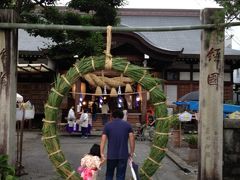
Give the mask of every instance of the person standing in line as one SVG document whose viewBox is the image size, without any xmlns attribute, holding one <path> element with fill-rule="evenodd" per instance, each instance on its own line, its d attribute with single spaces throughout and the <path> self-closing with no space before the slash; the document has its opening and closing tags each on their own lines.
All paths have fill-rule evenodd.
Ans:
<svg viewBox="0 0 240 180">
<path fill-rule="evenodd" d="M 84 138 L 87 138 L 88 122 L 88 111 L 86 108 L 81 115 L 80 118 L 81 127 L 82 135 Z"/>
<path fill-rule="evenodd" d="M 77 119 L 76 118 L 74 110 L 74 106 L 72 106 L 69 110 L 68 114 L 68 118 L 67 116 L 68 120 L 74 121 L 73 120 Z"/>
<path fill-rule="evenodd" d="M 76 119 L 75 113 L 74 110 L 74 106 L 72 106 L 69 110 L 67 120 L 68 121 L 67 130 L 70 134 L 71 132 L 72 134 L 74 126 L 74 122 Z"/>
<path fill-rule="evenodd" d="M 133 156 L 135 148 L 135 138 L 133 132 L 132 126 L 127 122 L 123 120 L 122 121 L 123 116 L 123 112 L 120 110 L 116 110 L 112 113 L 113 119 L 113 120 L 105 125 L 104 129 L 102 134 L 100 148 L 102 162 L 103 160 L 104 162 L 105 158 L 104 152 L 106 141 L 108 141 L 107 155 L 106 160 L 107 158 L 106 180 L 113 180 L 114 172 L 116 168 L 116 179 L 119 180 L 125 180 L 126 169 L 127 167 L 128 158 L 133 158 Z M 128 142 L 129 140 L 130 148 L 130 152 L 129 154 L 128 146 Z"/>
<path fill-rule="evenodd" d="M 98 170 L 102 169 L 101 168 L 102 163 L 100 159 L 100 145 L 96 144 L 94 144 L 91 148 L 89 153 L 84 155 L 84 156 L 81 160 L 81 165 L 82 166 L 78 167 L 78 172 L 84 180 L 96 180 L 98 175 Z"/>
<path fill-rule="evenodd" d="M 92 114 L 88 112 L 88 122 L 87 135 L 91 135 L 92 123 Z"/>
<path fill-rule="evenodd" d="M 97 101 L 94 101 L 93 105 L 92 103 L 92 120 L 95 121 L 96 121 L 97 117 L 98 106 Z"/>
<path fill-rule="evenodd" d="M 102 124 L 105 125 L 108 121 L 108 114 L 107 116 L 109 109 L 109 107 L 107 103 L 105 101 L 102 106 L 102 110 L 101 108 L 102 112 Z"/>
</svg>

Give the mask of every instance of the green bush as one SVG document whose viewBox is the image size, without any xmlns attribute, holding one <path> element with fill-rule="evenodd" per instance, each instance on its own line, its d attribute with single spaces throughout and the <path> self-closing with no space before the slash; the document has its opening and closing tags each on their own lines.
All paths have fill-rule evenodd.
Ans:
<svg viewBox="0 0 240 180">
<path fill-rule="evenodd" d="M 180 129 L 180 123 L 179 119 L 177 115 L 174 115 L 171 120 L 171 128 L 175 129 L 176 130 Z"/>
<path fill-rule="evenodd" d="M 186 141 L 188 144 L 193 145 L 198 145 L 198 135 L 196 134 L 188 134 L 190 135 L 186 135 L 184 141 Z"/>
<path fill-rule="evenodd" d="M 14 180 L 18 179 L 14 176 L 15 174 L 15 169 L 11 166 L 8 164 L 8 155 L 0 155 L 0 180 Z"/>
</svg>

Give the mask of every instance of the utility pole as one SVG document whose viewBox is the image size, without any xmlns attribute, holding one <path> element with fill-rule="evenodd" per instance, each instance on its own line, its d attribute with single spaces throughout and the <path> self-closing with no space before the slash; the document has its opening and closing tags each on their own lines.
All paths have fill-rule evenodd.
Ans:
<svg viewBox="0 0 240 180">
<path fill-rule="evenodd" d="M 200 71 L 200 80 L 199 84 L 200 90 L 200 106 L 199 110 L 200 115 L 199 128 L 199 153 L 200 157 L 199 162 L 199 167 L 198 180 L 222 180 L 223 152 L 223 97 L 224 75 L 224 28 L 220 28 L 210 29 L 206 29 L 202 30 L 201 39 Z M 223 9 L 204 9 L 201 14 L 202 24 L 212 24 L 216 23 L 217 18 L 216 17 L 220 18 L 221 22 L 224 22 L 224 17 L 221 18 L 215 14 Z"/>
</svg>

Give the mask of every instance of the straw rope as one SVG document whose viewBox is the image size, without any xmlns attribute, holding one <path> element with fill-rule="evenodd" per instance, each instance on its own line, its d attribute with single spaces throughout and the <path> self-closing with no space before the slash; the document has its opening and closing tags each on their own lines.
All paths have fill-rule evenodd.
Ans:
<svg viewBox="0 0 240 180">
<path fill-rule="evenodd" d="M 69 161 L 66 160 L 65 161 L 56 167 L 58 169 Z"/>
<path fill-rule="evenodd" d="M 152 104 L 155 106 L 157 106 L 162 104 L 166 104 L 166 102 L 164 101 L 156 103 Z"/>
<path fill-rule="evenodd" d="M 48 104 L 46 104 L 45 107 L 56 110 L 58 110 L 58 107 L 55 107 Z"/>
<path fill-rule="evenodd" d="M 157 120 L 163 120 L 172 118 L 173 116 L 172 115 L 171 116 L 161 117 L 155 119 Z"/>
<path fill-rule="evenodd" d="M 160 163 L 159 163 L 150 157 L 148 157 L 149 160 L 153 162 L 159 166 L 160 166 Z"/>
<path fill-rule="evenodd" d="M 41 121 L 47 123 L 51 124 L 55 124 L 56 122 L 57 121 L 52 121 L 44 119 Z"/>
<path fill-rule="evenodd" d="M 153 179 L 141 168 L 140 167 L 140 171 L 142 171 L 145 176 L 150 180 Z"/>
<path fill-rule="evenodd" d="M 64 81 L 68 84 L 69 87 L 71 87 L 71 83 L 68 81 L 64 75 L 60 76 L 62 77 Z"/>
<path fill-rule="evenodd" d="M 151 146 L 161 151 L 165 151 L 166 153 L 167 149 L 168 148 L 162 148 L 155 145 L 153 145 Z"/>
<path fill-rule="evenodd" d="M 48 155 L 49 157 L 54 155 L 62 151 L 60 149 L 56 151 L 52 153 L 51 153 Z"/>
<path fill-rule="evenodd" d="M 73 171 L 72 171 L 70 175 L 65 179 L 68 180 L 77 172 Z"/>
<path fill-rule="evenodd" d="M 138 82 L 138 83 L 142 83 L 140 82 L 145 78 L 146 74 L 145 72 L 144 74 L 140 79 Z"/>
<path fill-rule="evenodd" d="M 72 65 L 74 66 L 80 77 L 82 77 L 82 75 L 79 69 L 76 64 Z"/>
<path fill-rule="evenodd" d="M 91 61 L 93 70 L 95 70 L 95 67 L 94 60 L 91 56 Z"/>
<path fill-rule="evenodd" d="M 52 139 L 58 137 L 55 135 L 47 137 L 42 137 L 42 140 L 47 140 Z"/>
<path fill-rule="evenodd" d="M 150 92 L 154 90 L 154 89 L 158 87 L 158 85 L 155 86 L 148 91 Z"/>
<path fill-rule="evenodd" d="M 142 92 L 142 94 L 146 92 L 143 91 L 141 92 L 133 92 L 125 93 L 121 93 L 121 95 L 128 95 L 137 94 L 141 94 Z M 94 93 L 89 93 L 75 92 L 70 92 L 68 93 L 77 94 L 90 95 L 94 96 L 96 94 Z M 109 96 L 110 94 L 111 93 L 107 94 L 104 94 L 104 96 Z"/>
<path fill-rule="evenodd" d="M 155 134 L 160 135 L 166 135 L 167 136 L 171 134 L 172 133 L 164 133 L 155 131 Z"/>
<path fill-rule="evenodd" d="M 128 67 L 130 63 L 131 62 L 128 62 L 125 67 L 123 74 L 125 74 L 127 71 Z"/>
<path fill-rule="evenodd" d="M 105 55 L 105 69 L 110 70 L 112 67 L 112 55 L 110 53 L 111 47 L 112 35 L 112 31 L 111 33 L 112 29 L 112 26 L 107 26 L 107 37 L 106 50 L 104 51 Z"/>
<path fill-rule="evenodd" d="M 64 97 L 64 95 L 58 92 L 55 88 L 51 88 L 52 91 L 61 97 Z"/>
</svg>

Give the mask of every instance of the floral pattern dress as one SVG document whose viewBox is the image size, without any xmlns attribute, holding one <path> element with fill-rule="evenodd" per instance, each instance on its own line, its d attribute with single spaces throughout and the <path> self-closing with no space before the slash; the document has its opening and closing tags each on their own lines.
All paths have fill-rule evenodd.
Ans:
<svg viewBox="0 0 240 180">
<path fill-rule="evenodd" d="M 97 156 L 95 156 L 87 154 L 87 155 L 84 156 L 81 160 L 81 165 L 78 169 L 78 173 L 82 175 L 80 176 L 84 179 L 82 180 L 96 180 L 98 172 L 99 168 L 100 170 L 101 161 L 99 157 Z"/>
</svg>

